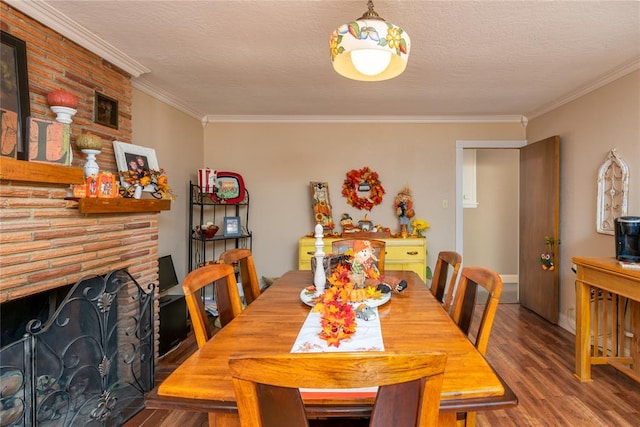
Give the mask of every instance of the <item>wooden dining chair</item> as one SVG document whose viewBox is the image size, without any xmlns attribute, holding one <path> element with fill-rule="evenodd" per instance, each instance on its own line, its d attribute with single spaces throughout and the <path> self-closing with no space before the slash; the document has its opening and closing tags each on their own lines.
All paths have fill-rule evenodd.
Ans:
<svg viewBox="0 0 640 427">
<path fill-rule="evenodd" d="M 242 285 L 245 301 L 247 305 L 254 301 L 260 295 L 261 290 L 251 250 L 248 249 L 234 248 L 221 253 L 218 260 L 226 264 L 239 267 L 240 275 L 240 281 Z"/>
<path fill-rule="evenodd" d="M 328 389 L 357 388 L 379 386 L 371 416 L 370 427 L 399 427 L 436 426 L 438 421 L 441 389 L 447 353 L 435 352 L 398 353 L 365 352 L 293 353 L 270 355 L 242 356 L 232 356 L 228 362 L 233 380 L 241 426 L 286 427 L 308 426 L 308 422 L 299 388 Z"/>
<path fill-rule="evenodd" d="M 386 249 L 386 244 L 384 241 L 372 239 L 340 239 L 332 242 L 332 253 L 343 253 L 350 249 L 353 249 L 356 244 L 356 242 L 366 240 L 371 243 L 372 249 L 373 247 L 374 254 L 378 260 L 376 265 L 380 274 L 384 274 L 384 268 Z"/>
<path fill-rule="evenodd" d="M 471 339 L 478 351 L 484 356 L 486 352 L 491 331 L 502 290 L 503 283 L 499 275 L 492 270 L 482 267 L 470 266 L 462 269 L 450 315 L 459 328 Z M 479 286 L 487 292 L 484 308 L 475 332 L 471 330 L 473 317 Z M 458 425 L 469 427 L 475 426 L 476 412 L 457 413 Z M 471 338 L 475 335 L 475 340 Z"/>
<path fill-rule="evenodd" d="M 195 337 L 199 348 L 203 346 L 213 335 L 212 327 L 207 318 L 207 314 L 202 297 L 202 289 L 206 286 L 214 284 L 214 290 L 221 326 L 225 325 L 243 311 L 233 267 L 226 264 L 208 264 L 190 272 L 185 278 L 182 285 Z"/>
<path fill-rule="evenodd" d="M 434 296 L 443 306 L 448 312 L 453 298 L 453 293 L 462 261 L 462 257 L 459 253 L 452 251 L 443 251 L 439 252 L 431 284 L 431 291 Z M 450 269 L 452 274 L 448 280 Z"/>
</svg>

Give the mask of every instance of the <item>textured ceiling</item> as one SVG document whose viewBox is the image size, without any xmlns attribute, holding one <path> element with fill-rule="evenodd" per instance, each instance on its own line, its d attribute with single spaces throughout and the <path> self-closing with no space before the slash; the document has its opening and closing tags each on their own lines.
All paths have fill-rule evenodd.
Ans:
<svg viewBox="0 0 640 427">
<path fill-rule="evenodd" d="M 533 117 L 640 67 L 640 1 L 374 1 L 376 11 L 385 19 L 404 28 L 413 41 L 406 73 L 389 81 L 364 83 L 345 79 L 332 70 L 328 49 L 328 36 L 340 24 L 358 18 L 366 9 L 366 0 L 266 1 L 215 0 L 187 1 L 34 1 L 6 0 L 10 4 L 30 15 L 33 7 L 46 13 L 35 17 L 84 46 L 82 39 L 95 38 L 147 72 L 134 79 L 134 84 L 198 118 L 223 119 L 264 118 L 290 120 L 310 118 L 331 120 L 340 117 L 387 120 L 472 119 Z"/>
</svg>

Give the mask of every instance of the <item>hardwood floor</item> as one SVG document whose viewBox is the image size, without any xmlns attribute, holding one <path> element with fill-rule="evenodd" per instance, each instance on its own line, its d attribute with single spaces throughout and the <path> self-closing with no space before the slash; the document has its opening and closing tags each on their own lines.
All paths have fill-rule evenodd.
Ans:
<svg viewBox="0 0 640 427">
<path fill-rule="evenodd" d="M 640 426 L 640 385 L 609 366 L 595 366 L 592 370 L 594 382 L 581 384 L 573 377 L 574 363 L 574 335 L 559 327 L 551 324 L 532 312 L 515 304 L 500 304 L 497 313 L 486 357 L 518 396 L 519 402 L 518 407 L 506 410 L 478 412 L 477 426 L 586 426 L 590 427 L 611 426 Z M 126 427 L 142 426 L 167 427 L 179 425 L 183 427 L 207 426 L 207 415 L 177 411 L 144 410 L 126 423 Z M 192 336 L 161 360 L 157 369 L 156 378 L 160 381 L 196 347 Z"/>
</svg>

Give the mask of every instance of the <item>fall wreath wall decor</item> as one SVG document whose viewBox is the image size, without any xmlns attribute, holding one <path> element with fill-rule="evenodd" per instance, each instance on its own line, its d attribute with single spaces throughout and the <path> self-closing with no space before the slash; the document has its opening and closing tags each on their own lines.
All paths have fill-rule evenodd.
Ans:
<svg viewBox="0 0 640 427">
<path fill-rule="evenodd" d="M 342 186 L 342 195 L 347 198 L 347 203 L 357 209 L 370 211 L 374 206 L 379 205 L 382 201 L 385 191 L 379 179 L 378 173 L 374 172 L 368 167 L 364 167 L 359 170 L 352 170 L 347 172 L 345 181 Z M 357 194 L 360 192 L 370 191 L 368 195 L 361 197 Z"/>
</svg>

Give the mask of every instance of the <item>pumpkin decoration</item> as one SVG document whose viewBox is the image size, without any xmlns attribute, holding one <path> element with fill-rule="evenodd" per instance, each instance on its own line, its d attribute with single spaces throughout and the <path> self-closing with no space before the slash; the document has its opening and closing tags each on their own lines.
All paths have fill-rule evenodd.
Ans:
<svg viewBox="0 0 640 427">
<path fill-rule="evenodd" d="M 59 89 L 51 92 L 47 94 L 47 101 L 50 106 L 59 106 L 66 107 L 74 109 L 78 106 L 78 98 L 72 93 L 63 89 Z"/>
<path fill-rule="evenodd" d="M 103 143 L 102 138 L 96 135 L 89 133 L 84 133 L 86 134 L 81 134 L 77 136 L 75 143 L 76 147 L 81 150 L 87 149 L 96 150 L 101 150 Z"/>
</svg>

